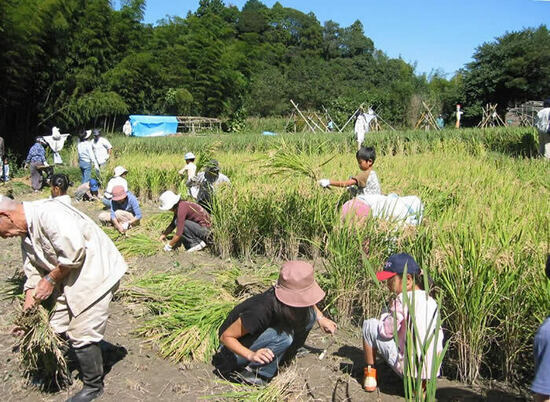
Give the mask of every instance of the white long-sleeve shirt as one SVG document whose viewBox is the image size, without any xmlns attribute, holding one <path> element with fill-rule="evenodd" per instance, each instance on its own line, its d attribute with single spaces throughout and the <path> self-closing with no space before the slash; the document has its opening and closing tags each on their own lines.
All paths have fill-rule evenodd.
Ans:
<svg viewBox="0 0 550 402">
<path fill-rule="evenodd" d="M 91 142 L 89 140 L 85 140 L 78 143 L 77 149 L 79 157 L 79 162 L 92 163 L 97 170 L 99 168 L 99 164 L 95 155 Z"/>
</svg>

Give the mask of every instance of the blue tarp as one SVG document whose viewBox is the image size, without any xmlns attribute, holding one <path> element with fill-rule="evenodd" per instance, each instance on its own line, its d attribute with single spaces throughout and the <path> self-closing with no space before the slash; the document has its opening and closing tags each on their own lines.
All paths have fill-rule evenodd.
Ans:
<svg viewBox="0 0 550 402">
<path fill-rule="evenodd" d="M 137 115 L 130 115 L 130 121 L 132 128 L 132 136 L 141 137 L 164 136 L 177 133 L 178 122 L 176 116 L 159 116 Z"/>
</svg>

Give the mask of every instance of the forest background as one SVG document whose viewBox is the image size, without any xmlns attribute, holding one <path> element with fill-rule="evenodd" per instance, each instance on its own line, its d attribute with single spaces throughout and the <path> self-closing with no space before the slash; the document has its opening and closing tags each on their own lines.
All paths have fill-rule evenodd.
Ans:
<svg viewBox="0 0 550 402">
<path fill-rule="evenodd" d="M 304 13 L 277 3 L 269 8 L 257 0 L 250 0 L 240 9 L 225 5 L 222 0 L 201 0 L 198 9 L 184 18 L 171 16 L 154 25 L 143 23 L 146 0 L 126 0 L 116 9 L 109 0 L 0 0 L 0 132 L 11 148 L 23 152 L 36 135 L 48 134 L 54 125 L 72 133 L 108 121 L 118 124 L 132 114 L 199 115 L 233 120 L 251 116 L 279 116 L 288 114 L 292 108 L 289 98 L 305 109 L 328 109 L 338 124 L 344 122 L 360 103 L 372 105 L 383 119 L 396 126 L 412 126 L 418 117 L 424 100 L 451 123 L 456 103 L 465 105 L 464 124 L 473 126 L 480 120 L 484 103 L 498 103 L 501 112 L 509 105 L 550 96 L 550 33 L 545 25 L 507 33 L 477 48 L 470 63 L 450 78 L 436 71 L 429 74 L 417 74 L 414 66 L 399 58 L 390 58 L 367 37 L 359 20 L 344 28 L 334 21 L 319 22 L 313 13 Z"/>
</svg>

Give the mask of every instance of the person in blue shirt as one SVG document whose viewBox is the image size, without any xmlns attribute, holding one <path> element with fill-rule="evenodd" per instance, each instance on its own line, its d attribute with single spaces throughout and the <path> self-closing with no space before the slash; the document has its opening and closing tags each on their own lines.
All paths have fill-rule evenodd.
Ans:
<svg viewBox="0 0 550 402">
<path fill-rule="evenodd" d="M 111 207 L 109 212 L 105 211 L 99 215 L 100 222 L 104 224 L 112 224 L 121 234 L 125 234 L 132 226 L 138 225 L 142 217 L 142 215 L 138 200 L 130 191 L 126 191 L 123 186 L 118 185 L 113 188 Z"/>
<path fill-rule="evenodd" d="M 539 328 L 535 336 L 533 349 L 535 360 L 535 377 L 531 386 L 531 390 L 535 393 L 534 400 L 538 402 L 550 401 L 550 317 L 548 317 Z M 547 257 L 546 266 L 546 275 L 550 280 L 550 253 Z"/>
<path fill-rule="evenodd" d="M 25 163 L 30 165 L 31 185 L 34 191 L 37 192 L 42 188 L 43 182 L 43 178 L 41 172 L 39 168 L 43 166 L 47 166 L 45 150 L 43 144 L 46 142 L 40 137 L 36 137 L 36 141 L 30 149 L 26 158 Z"/>
</svg>

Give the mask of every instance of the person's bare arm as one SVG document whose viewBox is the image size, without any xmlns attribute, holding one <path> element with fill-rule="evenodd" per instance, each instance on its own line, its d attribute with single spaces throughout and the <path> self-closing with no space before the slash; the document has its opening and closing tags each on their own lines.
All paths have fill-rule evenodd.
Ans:
<svg viewBox="0 0 550 402">
<path fill-rule="evenodd" d="M 336 181 L 330 180 L 330 184 L 331 186 L 342 187 L 346 187 L 354 185 L 358 184 L 356 183 L 358 182 L 354 179 L 348 179 L 350 180 L 342 181 Z"/>
<path fill-rule="evenodd" d="M 242 324 L 241 318 L 239 318 L 234 322 L 224 331 L 220 337 L 220 342 L 226 347 L 233 352 L 252 362 L 264 364 L 270 363 L 275 357 L 274 353 L 269 348 L 263 348 L 256 351 L 255 352 L 247 348 L 239 342 L 239 337 L 240 338 L 248 333 Z"/>
<path fill-rule="evenodd" d="M 315 304 L 313 307 L 316 315 L 316 319 L 321 329 L 322 329 L 326 332 L 332 334 L 334 334 L 337 328 L 337 325 L 331 320 L 323 315 L 323 314 L 320 310 Z"/>
<path fill-rule="evenodd" d="M 48 299 L 52 293 L 54 289 L 56 284 L 60 282 L 69 274 L 71 269 L 60 266 L 58 266 L 51 271 L 44 277 L 39 281 L 37 286 L 34 290 L 34 294 L 33 295 L 34 299 L 42 301 Z M 29 292 L 34 289 L 29 289 L 26 293 L 25 306 L 27 303 Z"/>
</svg>

